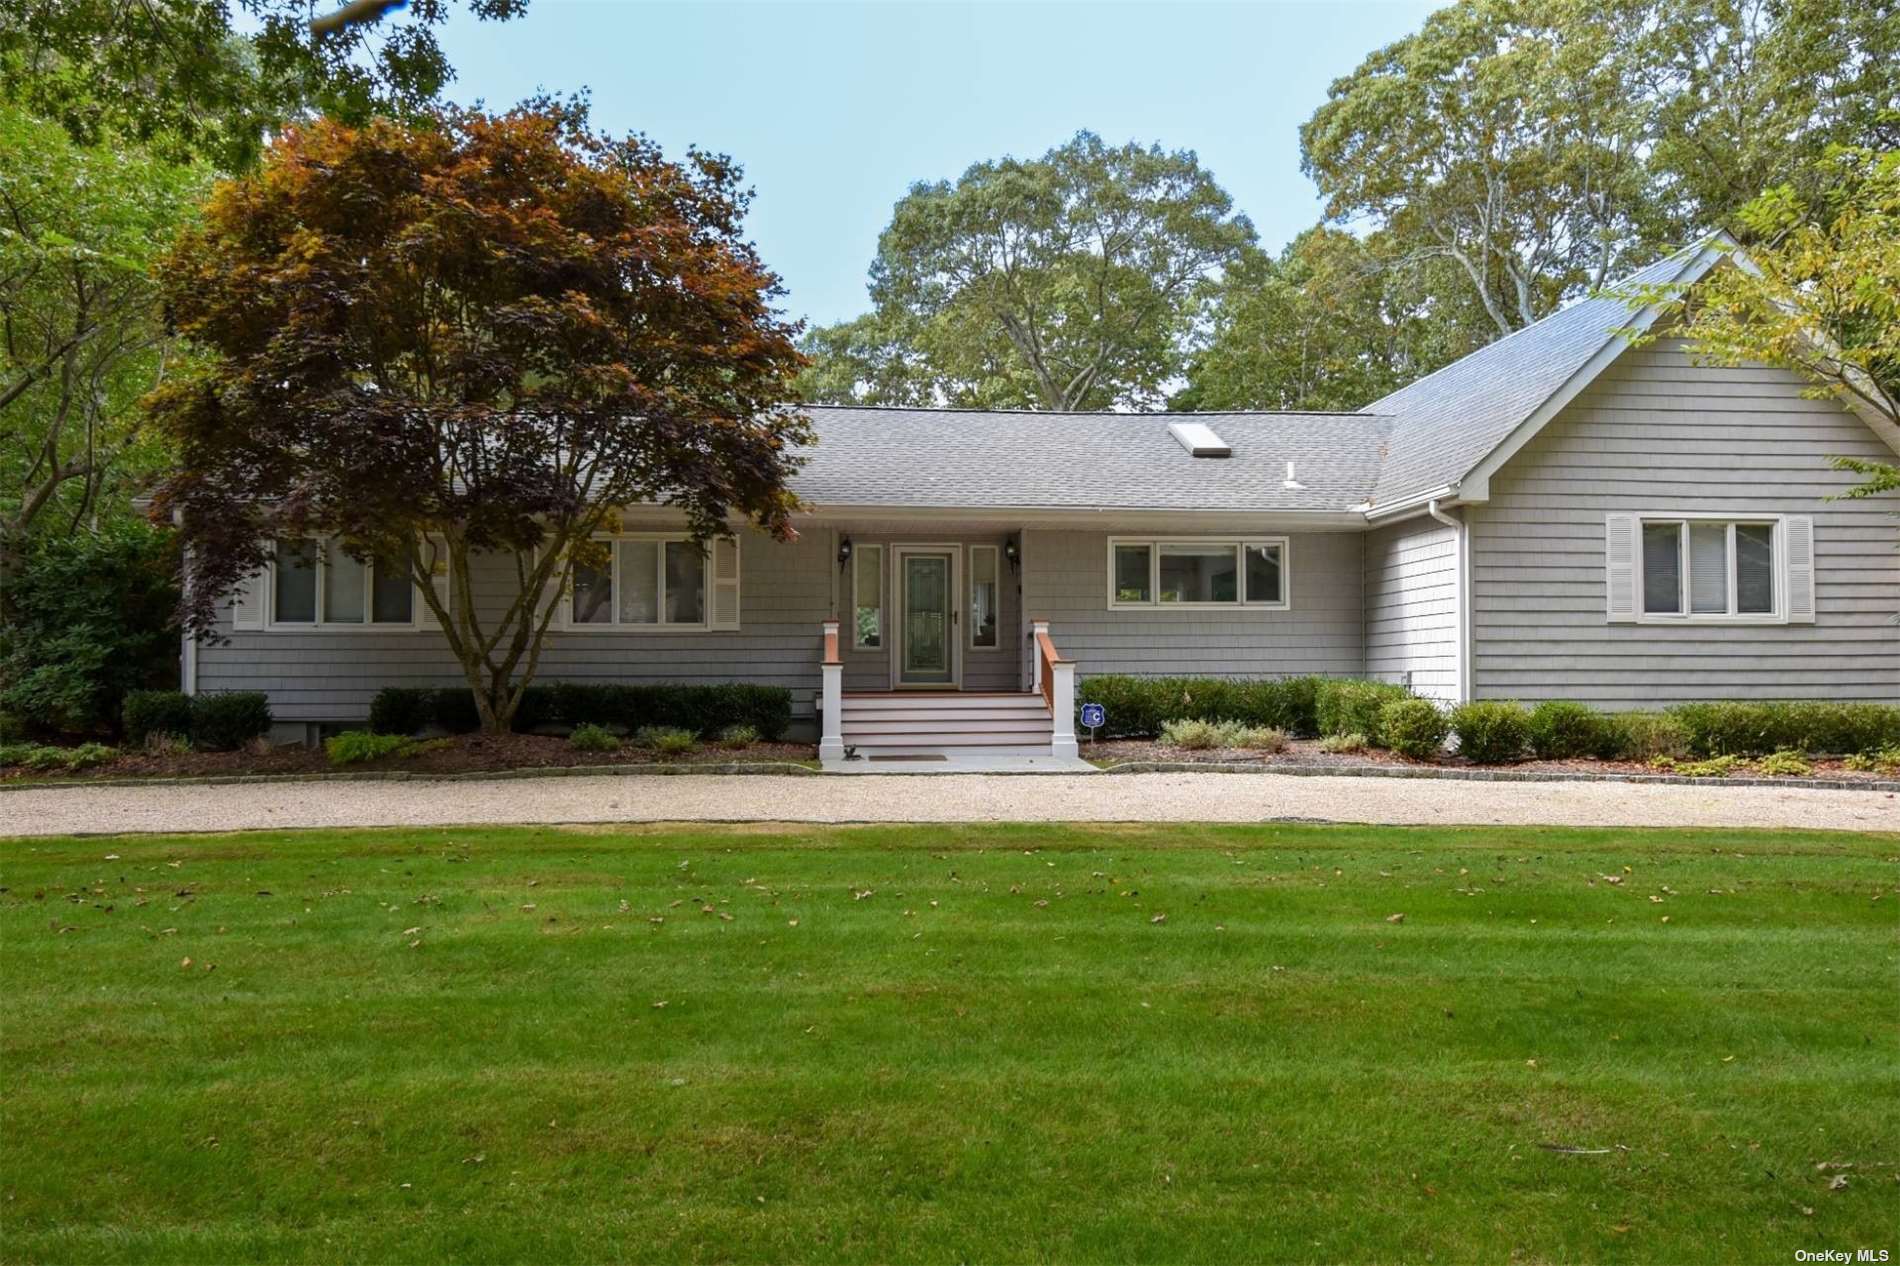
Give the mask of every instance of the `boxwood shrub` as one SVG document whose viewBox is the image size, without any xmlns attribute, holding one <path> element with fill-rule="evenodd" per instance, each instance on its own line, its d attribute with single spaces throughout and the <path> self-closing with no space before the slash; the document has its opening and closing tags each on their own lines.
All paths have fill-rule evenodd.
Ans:
<svg viewBox="0 0 1900 1266">
<path fill-rule="evenodd" d="M 1697 755 L 1759 755 L 1785 750 L 1832 754 L 1867 752 L 1900 741 L 1900 706 L 1819 701 L 1685 703 L 1670 710 L 1683 726 L 1690 751 Z"/>
<path fill-rule="evenodd" d="M 1081 679 L 1077 688 L 1078 719 L 1081 704 L 1100 703 L 1107 710 L 1106 725 L 1097 733 L 1101 738 L 1156 737 L 1169 721 L 1231 720 L 1253 728 L 1272 728 L 1308 737 L 1316 733 L 1315 702 L 1322 680 L 1311 676 L 1280 678 L 1152 677 L 1106 674 Z"/>
<path fill-rule="evenodd" d="M 272 715 L 266 694 L 260 692 L 224 692 L 193 696 L 190 737 L 194 746 L 206 750 L 234 750 L 268 733 L 272 723 Z"/>
<path fill-rule="evenodd" d="M 1380 728 L 1382 710 L 1387 704 L 1414 697 L 1405 688 L 1396 684 L 1357 680 L 1326 680 L 1319 685 L 1316 700 L 1316 721 L 1321 735 L 1364 734 L 1374 746 L 1386 746 Z"/>
<path fill-rule="evenodd" d="M 1474 763 L 1485 764 L 1508 763 L 1523 759 L 1529 740 L 1529 720 L 1527 711 L 1514 702 L 1494 701 L 1476 701 L 1461 705 L 1452 711 L 1450 726 L 1459 739 L 1459 752 Z"/>
<path fill-rule="evenodd" d="M 749 726 L 767 741 L 777 741 L 791 725 L 791 691 L 785 688 L 742 683 L 637 685 L 602 683 L 552 683 L 527 688 L 513 723 L 517 732 L 544 727 L 574 728 L 588 724 L 615 728 L 631 733 L 646 727 L 680 728 L 711 739 L 732 726 Z M 376 733 L 414 734 L 432 726 L 451 733 L 468 733 L 480 727 L 472 692 L 464 688 L 389 688 L 379 691 L 370 708 L 369 728 Z"/>
<path fill-rule="evenodd" d="M 1379 734 L 1384 745 L 1407 757 L 1424 760 L 1438 755 L 1448 730 L 1448 719 L 1438 706 L 1426 699 L 1408 696 L 1387 701 L 1379 711 Z"/>
<path fill-rule="evenodd" d="M 142 745 L 151 734 L 168 734 L 184 740 L 192 734 L 193 698 L 179 690 L 139 690 L 127 693 L 122 704 L 122 721 L 126 743 L 136 746 Z"/>
<path fill-rule="evenodd" d="M 1531 750 L 1541 760 L 1564 760 L 1596 755 L 1606 747 L 1606 716 L 1579 702 L 1567 700 L 1548 700 L 1533 706 L 1527 721 Z"/>
</svg>

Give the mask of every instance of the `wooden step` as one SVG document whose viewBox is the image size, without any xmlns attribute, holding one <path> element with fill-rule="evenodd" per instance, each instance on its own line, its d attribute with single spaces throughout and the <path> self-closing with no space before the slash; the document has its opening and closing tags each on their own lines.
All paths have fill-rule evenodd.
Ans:
<svg viewBox="0 0 1900 1266">
<path fill-rule="evenodd" d="M 1049 744 L 1046 736 L 1040 741 L 1026 739 L 974 734 L 941 734 L 924 737 L 913 735 L 886 736 L 864 741 L 847 734 L 842 738 L 845 747 L 868 753 L 897 749 L 924 752 L 938 748 L 989 748 L 1032 749 L 1047 753 Z"/>
<path fill-rule="evenodd" d="M 990 722 L 1040 718 L 1046 721 L 1051 717 L 1047 707 L 1018 705 L 1006 708 L 976 709 L 948 708 L 930 705 L 919 705 L 907 708 L 858 709 L 847 706 L 840 711 L 845 721 L 904 720 L 929 720 L 947 723 L 986 724 Z"/>
<path fill-rule="evenodd" d="M 919 740 L 938 735 L 959 734 L 1021 736 L 1049 738 L 1053 731 L 1048 718 L 1042 720 L 978 725 L 958 725 L 927 721 L 846 722 L 842 727 L 842 737 L 848 742 L 861 737 L 900 735 L 910 736 Z"/>
<path fill-rule="evenodd" d="M 841 705 L 847 711 L 901 710 L 909 708 L 926 707 L 978 712 L 1027 707 L 1046 709 L 1046 703 L 1040 694 L 967 695 L 916 692 L 870 695 L 843 695 Z"/>
</svg>

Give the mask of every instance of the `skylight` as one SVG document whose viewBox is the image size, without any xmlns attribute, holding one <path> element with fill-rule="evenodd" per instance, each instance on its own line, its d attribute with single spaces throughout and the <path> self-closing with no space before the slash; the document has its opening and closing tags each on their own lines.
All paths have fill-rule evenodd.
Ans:
<svg viewBox="0 0 1900 1266">
<path fill-rule="evenodd" d="M 1169 424 L 1169 432 L 1180 445 L 1195 457 L 1231 457 L 1231 448 L 1212 428 L 1203 423 L 1193 422 L 1177 422 Z"/>
</svg>

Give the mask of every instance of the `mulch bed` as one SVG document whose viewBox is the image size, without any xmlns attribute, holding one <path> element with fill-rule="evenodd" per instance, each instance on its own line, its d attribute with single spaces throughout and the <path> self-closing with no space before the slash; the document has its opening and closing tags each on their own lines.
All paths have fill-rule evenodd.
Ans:
<svg viewBox="0 0 1900 1266">
<path fill-rule="evenodd" d="M 814 744 L 758 742 L 742 749 L 727 749 L 708 744 L 686 755 L 660 756 L 650 750 L 628 746 L 612 753 L 574 750 L 563 737 L 526 734 L 495 736 L 475 734 L 430 741 L 426 749 L 414 755 L 333 767 L 321 749 L 290 745 L 255 751 L 195 752 L 156 756 L 134 751 L 81 771 L 47 771 L 10 767 L 0 770 L 0 781 L 83 781 L 145 777 L 174 778 L 396 771 L 419 775 L 472 773 L 591 766 L 619 766 L 797 762 L 812 763 L 817 758 Z"/>
<path fill-rule="evenodd" d="M 1270 753 L 1241 749 L 1186 750 L 1151 740 L 1106 740 L 1092 744 L 1085 739 L 1080 742 L 1080 757 L 1099 763 L 1161 762 L 1198 764 L 1363 767 L 1368 765 L 1420 769 L 1504 769 L 1523 774 L 1653 774 L 1659 772 L 1641 762 L 1624 760 L 1529 760 L 1506 766 L 1482 766 L 1452 754 L 1428 761 L 1414 760 L 1383 749 L 1367 749 L 1353 753 L 1323 752 L 1316 740 L 1291 740 L 1282 752 Z M 1894 775 L 1848 769 L 1841 759 L 1814 758 L 1812 778 L 1876 781 L 1891 780 Z M 1754 772 L 1744 767 L 1736 770 L 1738 777 Z"/>
</svg>

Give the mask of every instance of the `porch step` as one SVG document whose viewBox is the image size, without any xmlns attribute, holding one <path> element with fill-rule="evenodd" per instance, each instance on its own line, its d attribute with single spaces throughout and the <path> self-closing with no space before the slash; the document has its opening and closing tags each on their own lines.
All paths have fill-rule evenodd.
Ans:
<svg viewBox="0 0 1900 1266">
<path fill-rule="evenodd" d="M 1021 693 L 966 694 L 962 693 L 895 692 L 871 694 L 848 694 L 842 699 L 841 726 L 843 744 L 868 755 L 937 749 L 1046 749 L 1054 730 L 1049 710 L 1040 695 Z"/>
</svg>

